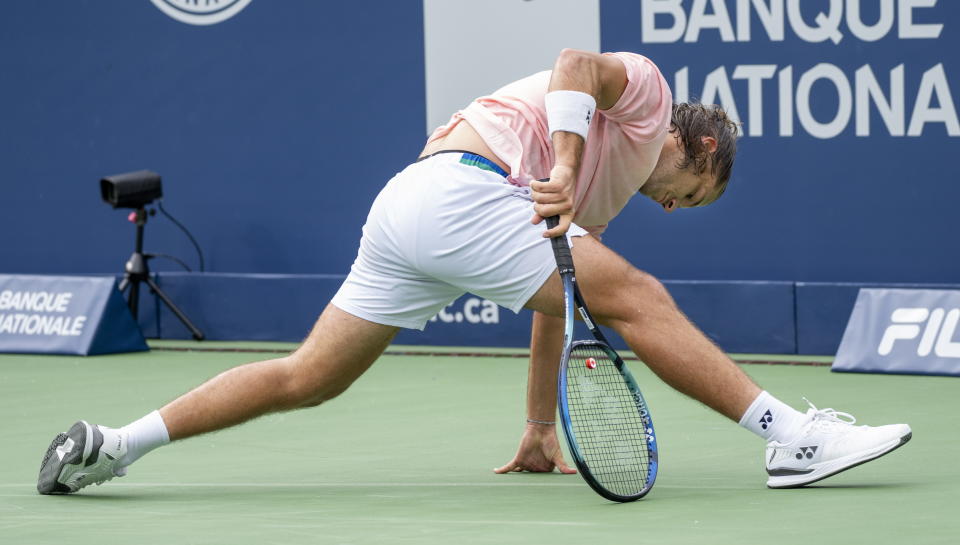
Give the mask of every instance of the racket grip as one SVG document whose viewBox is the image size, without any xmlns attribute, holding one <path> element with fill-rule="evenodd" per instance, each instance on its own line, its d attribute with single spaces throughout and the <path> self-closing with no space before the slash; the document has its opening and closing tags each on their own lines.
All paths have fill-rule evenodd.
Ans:
<svg viewBox="0 0 960 545">
<path fill-rule="evenodd" d="M 571 251 L 565 234 L 556 237 L 552 237 L 551 241 L 555 257 L 558 267 L 558 273 L 563 274 L 574 273 L 574 266 Z M 545 218 L 548 230 L 556 227 L 559 223 L 559 216 L 552 216 Z"/>
</svg>

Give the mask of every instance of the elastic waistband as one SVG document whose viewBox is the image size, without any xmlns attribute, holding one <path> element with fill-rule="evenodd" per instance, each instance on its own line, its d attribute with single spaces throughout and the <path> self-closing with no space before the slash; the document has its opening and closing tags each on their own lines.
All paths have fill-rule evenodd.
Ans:
<svg viewBox="0 0 960 545">
<path fill-rule="evenodd" d="M 458 162 L 465 165 L 471 166 L 495 173 L 505 178 L 509 174 L 494 162 L 480 155 L 461 150 L 443 150 L 429 155 L 418 158 L 417 162 L 425 160 L 438 155 L 455 153 L 461 155 Z"/>
</svg>

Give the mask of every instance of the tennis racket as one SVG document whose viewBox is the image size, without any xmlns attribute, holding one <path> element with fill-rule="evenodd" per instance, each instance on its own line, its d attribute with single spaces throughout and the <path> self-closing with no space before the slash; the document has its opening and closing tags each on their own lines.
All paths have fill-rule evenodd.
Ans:
<svg viewBox="0 0 960 545">
<path fill-rule="evenodd" d="M 658 452 L 654 429 L 649 410 L 636 382 L 617 353 L 613 350 L 587 309 L 576 282 L 573 260 L 566 235 L 551 238 L 564 289 L 565 335 L 558 384 L 558 394 L 561 420 L 568 446 L 580 474 L 597 493 L 608 499 L 619 502 L 634 501 L 646 495 L 654 485 L 658 468 Z M 575 307 L 596 339 L 573 341 Z M 559 219 L 555 216 L 546 218 L 548 229 L 558 225 Z"/>
</svg>

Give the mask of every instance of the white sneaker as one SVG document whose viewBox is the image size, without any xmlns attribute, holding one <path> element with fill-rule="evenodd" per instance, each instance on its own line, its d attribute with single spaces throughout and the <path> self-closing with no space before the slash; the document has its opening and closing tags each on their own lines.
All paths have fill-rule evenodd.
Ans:
<svg viewBox="0 0 960 545">
<path fill-rule="evenodd" d="M 913 433 L 907 424 L 899 424 L 876 427 L 852 425 L 856 422 L 854 416 L 831 409 L 819 410 L 810 402 L 811 409 L 807 410 L 808 421 L 794 440 L 787 443 L 769 442 L 766 449 L 766 468 L 769 475 L 767 486 L 771 488 L 786 488 L 803 486 L 820 480 L 879 457 L 896 449 L 911 439 Z"/>
<path fill-rule="evenodd" d="M 118 461 L 127 453 L 127 438 L 118 430 L 89 424 L 84 421 L 78 421 L 65 433 L 59 433 L 48 448 L 42 463 L 37 485 L 38 492 L 42 494 L 66 494 L 75 492 L 88 485 L 101 483 L 126 474 L 126 467 L 120 467 Z"/>
</svg>

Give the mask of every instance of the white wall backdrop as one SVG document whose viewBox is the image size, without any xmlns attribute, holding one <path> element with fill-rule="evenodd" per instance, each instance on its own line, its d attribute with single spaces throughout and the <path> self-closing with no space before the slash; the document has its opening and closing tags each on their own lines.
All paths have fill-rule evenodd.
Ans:
<svg viewBox="0 0 960 545">
<path fill-rule="evenodd" d="M 424 0 L 427 132 L 446 122 L 452 113 L 464 107 L 474 98 L 490 93 L 506 83 L 544 69 L 550 69 L 559 51 L 565 47 L 599 51 L 600 39 L 599 0 Z"/>
</svg>

